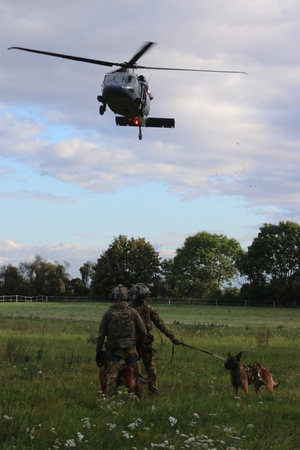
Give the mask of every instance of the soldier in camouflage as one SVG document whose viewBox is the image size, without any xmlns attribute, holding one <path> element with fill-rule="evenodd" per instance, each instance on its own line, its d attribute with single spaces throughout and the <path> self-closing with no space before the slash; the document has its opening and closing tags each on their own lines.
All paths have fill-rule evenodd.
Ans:
<svg viewBox="0 0 300 450">
<path fill-rule="evenodd" d="M 106 337 L 105 347 L 107 352 L 108 363 L 106 375 L 107 383 L 105 395 L 112 396 L 117 394 L 117 384 L 121 360 L 124 360 L 126 364 L 140 370 L 139 357 L 137 347 L 142 348 L 146 335 L 146 329 L 142 320 L 136 310 L 128 306 L 127 297 L 128 299 L 128 290 L 120 284 L 119 286 L 113 289 L 110 296 L 113 301 L 112 306 L 103 315 L 99 327 L 96 350 L 96 361 L 98 366 L 102 359 L 102 351 L 104 343 Z"/>
<path fill-rule="evenodd" d="M 159 316 L 155 309 L 148 305 L 146 300 L 150 292 L 147 286 L 141 283 L 138 283 L 131 288 L 129 293 L 130 301 L 129 305 L 137 310 L 144 322 L 147 332 L 147 336 L 141 350 L 141 354 L 144 365 L 149 378 L 153 376 L 153 381 L 148 384 L 149 394 L 158 394 L 157 368 L 156 353 L 152 345 L 154 338 L 151 332 L 153 322 L 155 326 L 171 340 L 173 344 L 180 345 L 181 343 L 174 335 L 173 333 Z"/>
</svg>

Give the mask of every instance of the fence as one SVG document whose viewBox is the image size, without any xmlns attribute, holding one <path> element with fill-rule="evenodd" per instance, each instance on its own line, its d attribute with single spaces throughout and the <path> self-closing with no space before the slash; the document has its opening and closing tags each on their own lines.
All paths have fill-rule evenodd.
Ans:
<svg viewBox="0 0 300 450">
<path fill-rule="evenodd" d="M 219 307 L 224 306 L 231 307 L 235 306 L 242 307 L 261 307 L 284 308 L 300 308 L 300 302 L 290 301 L 292 302 L 269 301 L 263 300 L 233 299 L 221 299 L 223 298 L 215 299 L 179 299 L 171 298 L 166 301 L 157 300 L 151 301 L 152 303 L 163 304 L 167 303 L 171 305 L 198 305 L 215 306 Z"/>
<path fill-rule="evenodd" d="M 149 303 L 158 305 L 161 304 L 167 304 L 175 306 L 201 305 L 210 306 L 215 306 L 219 307 L 224 306 L 231 307 L 235 306 L 244 307 L 256 307 L 289 308 L 300 308 L 300 302 L 284 302 L 259 300 L 223 299 L 200 299 L 188 298 L 184 299 L 180 298 L 150 298 Z M 5 296 L 0 296 L 0 302 L 57 302 L 61 303 L 66 302 L 111 302 L 107 299 L 90 297 L 56 296 L 42 296 L 44 295 L 29 297 L 30 296 L 12 295 L 7 295 Z"/>
<path fill-rule="evenodd" d="M 0 296 L 0 302 L 47 302 L 48 300 L 48 296 L 33 296 L 33 297 L 17 295 L 3 295 L 5 296 Z"/>
</svg>

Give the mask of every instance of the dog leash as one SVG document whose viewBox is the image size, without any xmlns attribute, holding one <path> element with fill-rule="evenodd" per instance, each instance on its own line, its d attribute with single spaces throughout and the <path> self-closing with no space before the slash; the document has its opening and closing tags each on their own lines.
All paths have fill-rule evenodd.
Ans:
<svg viewBox="0 0 300 450">
<path fill-rule="evenodd" d="M 207 354 L 223 360 L 226 361 L 226 358 L 224 358 L 220 356 L 204 350 L 197 348 L 181 342 L 180 345 L 196 350 Z M 172 357 L 173 359 L 174 350 L 174 346 L 173 344 Z M 172 360 L 171 361 L 172 363 Z"/>
</svg>

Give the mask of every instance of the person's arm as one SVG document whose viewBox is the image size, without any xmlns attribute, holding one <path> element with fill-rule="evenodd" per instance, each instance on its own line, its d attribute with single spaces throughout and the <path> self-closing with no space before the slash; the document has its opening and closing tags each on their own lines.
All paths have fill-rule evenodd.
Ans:
<svg viewBox="0 0 300 450">
<path fill-rule="evenodd" d="M 151 320 L 158 329 L 163 333 L 171 340 L 173 344 L 178 345 L 182 343 L 175 337 L 175 336 L 173 332 L 165 323 L 159 316 L 159 315 L 155 309 L 148 305 Z"/>
<path fill-rule="evenodd" d="M 107 318 L 108 312 L 106 311 L 103 315 L 101 320 L 100 323 L 97 337 L 96 352 L 96 360 L 97 366 L 99 365 L 103 358 L 103 354 L 102 350 L 104 343 L 105 338 L 107 334 L 107 326 L 108 322 Z"/>
</svg>

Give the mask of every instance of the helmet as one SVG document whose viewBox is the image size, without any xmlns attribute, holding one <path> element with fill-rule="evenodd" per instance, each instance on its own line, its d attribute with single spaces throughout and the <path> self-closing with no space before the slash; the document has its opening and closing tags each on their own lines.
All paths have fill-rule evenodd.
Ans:
<svg viewBox="0 0 300 450">
<path fill-rule="evenodd" d="M 110 299 L 114 301 L 118 301 L 127 300 L 128 296 L 128 291 L 126 287 L 125 287 L 121 284 L 120 283 L 117 287 L 113 288 L 110 295 Z"/>
<path fill-rule="evenodd" d="M 130 290 L 130 295 L 132 300 L 134 301 L 138 299 L 146 299 L 150 293 L 150 292 L 147 286 L 141 283 L 137 283 L 137 284 L 133 286 Z"/>
</svg>

